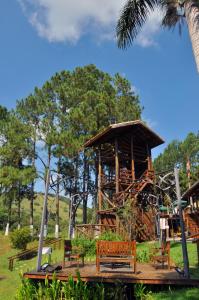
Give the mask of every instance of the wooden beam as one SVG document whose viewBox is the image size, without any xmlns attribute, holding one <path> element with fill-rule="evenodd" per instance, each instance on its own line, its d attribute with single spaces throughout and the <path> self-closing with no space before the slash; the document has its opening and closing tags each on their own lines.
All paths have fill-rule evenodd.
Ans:
<svg viewBox="0 0 199 300">
<path fill-rule="evenodd" d="M 188 286 L 192 285 L 195 286 L 199 286 L 199 279 L 172 278 L 155 278 L 147 276 L 142 278 L 140 278 L 133 273 L 128 272 L 128 274 L 117 272 L 113 273 L 109 272 L 106 273 L 104 272 L 97 274 L 96 275 L 96 270 L 94 275 L 92 272 L 81 274 L 81 280 L 85 282 L 103 282 L 114 283 L 116 279 L 118 279 L 122 282 L 127 283 L 139 283 L 153 285 L 175 285 Z M 26 278 L 38 280 L 45 280 L 47 276 L 49 280 L 53 280 L 53 274 L 48 274 L 45 272 L 41 273 L 37 272 L 28 272 L 23 274 L 23 277 Z M 56 279 L 62 281 L 67 281 L 71 274 L 57 273 L 56 275 Z M 76 275 L 73 276 L 74 281 L 77 281 L 78 279 Z"/>
<path fill-rule="evenodd" d="M 119 160 L 118 145 L 118 140 L 116 136 L 115 141 L 115 173 L 116 177 L 115 175 L 116 179 L 116 193 L 119 193 Z"/>
<path fill-rule="evenodd" d="M 133 136 L 131 133 L 131 168 L 132 176 L 132 180 L 135 180 L 135 165 L 134 156 L 133 141 Z"/>
</svg>

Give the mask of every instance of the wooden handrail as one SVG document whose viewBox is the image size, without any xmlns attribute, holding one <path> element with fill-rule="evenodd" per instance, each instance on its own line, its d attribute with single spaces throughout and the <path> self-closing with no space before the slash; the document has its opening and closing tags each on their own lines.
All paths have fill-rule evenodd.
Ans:
<svg viewBox="0 0 199 300">
<path fill-rule="evenodd" d="M 34 247 L 18 253 L 12 256 L 8 257 L 9 263 L 9 270 L 12 271 L 13 269 L 14 260 L 22 257 L 26 255 L 36 251 L 38 250 L 38 246 L 36 246 Z M 57 238 L 59 239 L 55 239 L 45 240 L 44 242 L 44 246 L 46 246 L 53 245 L 57 243 L 61 243 L 62 239 L 63 238 Z"/>
</svg>

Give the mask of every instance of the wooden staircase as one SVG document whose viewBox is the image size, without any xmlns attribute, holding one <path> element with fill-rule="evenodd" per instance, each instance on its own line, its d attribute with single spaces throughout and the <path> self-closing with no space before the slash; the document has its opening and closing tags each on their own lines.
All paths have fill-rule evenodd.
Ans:
<svg viewBox="0 0 199 300">
<path fill-rule="evenodd" d="M 107 202 L 111 202 L 111 206 L 115 209 L 115 221 L 116 229 L 117 233 L 122 236 L 124 240 L 129 240 L 129 232 L 127 232 L 127 226 L 121 216 L 117 215 L 117 209 L 125 206 L 125 202 L 129 199 L 136 199 L 140 192 L 144 190 L 147 185 L 151 185 L 153 182 L 151 178 L 144 175 L 140 179 L 130 183 L 125 190 L 114 194 L 111 200 Z M 137 215 L 136 220 L 135 228 L 136 234 L 136 240 L 142 241 L 154 239 L 155 236 L 154 215 L 151 211 L 144 211 L 137 207 L 137 213 L 134 214 Z M 103 224 L 105 220 L 102 220 Z"/>
<path fill-rule="evenodd" d="M 125 190 L 118 193 L 116 193 L 113 195 L 113 199 L 110 201 L 117 207 L 119 207 L 124 206 L 125 202 L 128 198 L 135 198 L 139 193 L 139 192 L 143 191 L 145 187 L 149 184 L 152 184 L 152 181 L 149 179 L 142 179 L 135 181 L 128 185 L 128 186 Z"/>
<path fill-rule="evenodd" d="M 185 218 L 186 229 L 189 233 L 189 235 L 191 235 L 195 234 L 199 232 L 199 212 L 195 212 L 191 213 L 186 213 Z"/>
<path fill-rule="evenodd" d="M 135 230 L 136 240 L 140 242 L 145 241 L 153 240 L 155 237 L 155 230 L 154 213 L 151 211 L 142 211 L 141 209 L 137 208 L 137 215 L 142 217 L 136 218 Z M 116 230 L 118 234 L 122 236 L 124 240 L 129 240 L 129 233 L 126 228 L 125 220 L 124 220 L 118 216 L 117 217 L 117 221 Z"/>
<path fill-rule="evenodd" d="M 155 215 L 153 211 L 152 210 L 148 211 L 143 211 L 139 210 L 139 214 L 143 217 L 137 219 L 137 227 L 138 225 L 137 232 L 137 240 L 141 241 L 152 240 L 155 238 L 155 221 L 154 219 Z"/>
</svg>

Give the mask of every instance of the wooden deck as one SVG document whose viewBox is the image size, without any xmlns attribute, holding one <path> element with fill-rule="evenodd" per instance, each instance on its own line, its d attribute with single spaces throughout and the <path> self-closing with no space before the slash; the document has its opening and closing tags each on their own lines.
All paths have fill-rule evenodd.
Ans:
<svg viewBox="0 0 199 300">
<path fill-rule="evenodd" d="M 58 272 L 57 273 L 57 279 L 63 281 L 67 281 L 69 276 L 72 275 L 76 280 L 76 273 L 78 269 L 80 274 L 82 281 L 93 282 L 101 282 L 114 283 L 116 279 L 126 283 L 139 283 L 156 285 L 160 284 L 167 285 L 188 285 L 199 286 L 199 279 L 185 279 L 176 272 L 174 268 L 171 268 L 171 270 L 159 268 L 157 270 L 152 264 L 140 263 L 137 264 L 137 272 L 135 275 L 130 267 L 117 267 L 112 268 L 109 266 L 101 266 L 101 272 L 97 273 L 96 269 L 96 265 L 93 263 L 86 263 L 83 268 L 80 264 L 79 269 L 75 263 L 71 263 L 71 266 L 67 261 L 65 268 Z M 24 277 L 33 279 L 38 280 L 42 280 L 46 278 L 46 275 L 50 280 L 54 276 L 50 273 L 32 271 L 24 273 Z"/>
</svg>

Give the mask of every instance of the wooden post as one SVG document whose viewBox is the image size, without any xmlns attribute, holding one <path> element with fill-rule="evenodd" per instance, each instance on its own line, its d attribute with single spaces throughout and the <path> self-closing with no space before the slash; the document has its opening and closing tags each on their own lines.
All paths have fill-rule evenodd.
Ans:
<svg viewBox="0 0 199 300">
<path fill-rule="evenodd" d="M 198 238 L 196 242 L 197 246 L 197 251 L 198 263 L 198 267 L 199 265 L 199 240 Z"/>
<path fill-rule="evenodd" d="M 119 155 L 118 150 L 118 140 L 119 139 L 115 138 L 115 172 L 116 188 L 116 193 L 119 193 L 119 158 L 118 153 Z"/>
<path fill-rule="evenodd" d="M 102 195 L 101 191 L 102 187 L 102 171 L 101 156 L 101 150 L 99 147 L 98 162 L 98 206 L 99 210 L 102 210 Z"/>
<path fill-rule="evenodd" d="M 134 158 L 133 143 L 133 135 L 131 135 L 131 165 L 132 179 L 134 182 L 135 178 L 135 165 Z"/>
<path fill-rule="evenodd" d="M 148 145 L 147 143 L 147 157 L 148 169 L 149 171 L 152 170 L 152 161 L 151 154 L 151 150 Z"/>
</svg>

